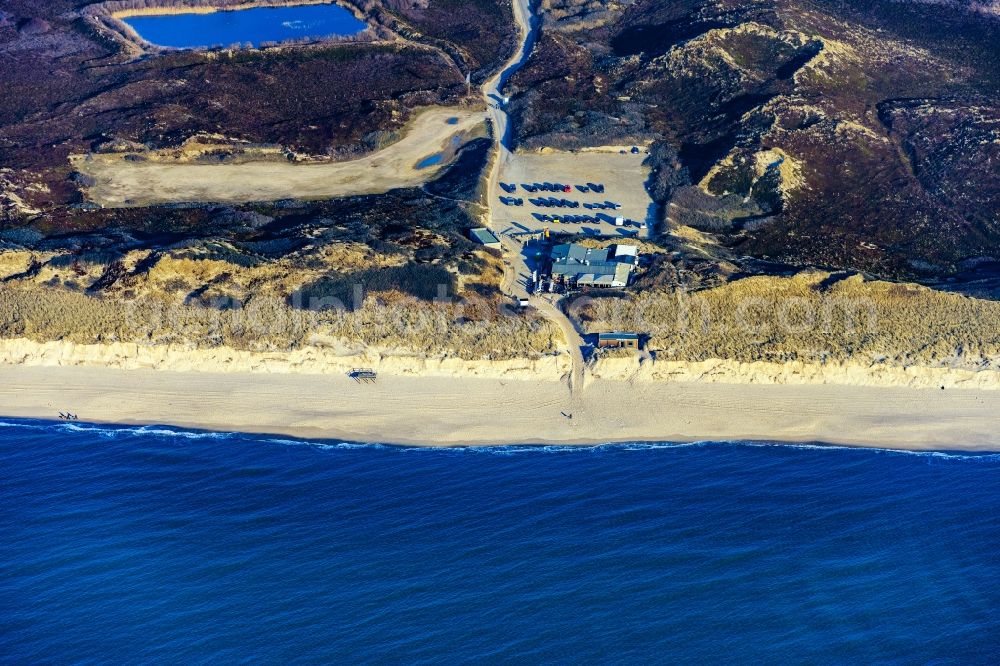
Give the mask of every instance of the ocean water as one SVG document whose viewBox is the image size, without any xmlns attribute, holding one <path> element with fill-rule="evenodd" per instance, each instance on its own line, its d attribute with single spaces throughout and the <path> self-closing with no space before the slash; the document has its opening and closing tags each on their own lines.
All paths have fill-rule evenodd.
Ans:
<svg viewBox="0 0 1000 666">
<path fill-rule="evenodd" d="M 175 48 L 193 48 L 249 42 L 256 47 L 265 42 L 274 42 L 339 35 L 353 35 L 365 29 L 366 25 L 346 9 L 334 4 L 279 7 L 265 7 L 200 14 L 179 14 L 129 17 L 123 20 L 151 44 Z"/>
<path fill-rule="evenodd" d="M 117 428 L 7 420 L 0 427 L 0 663 L 453 663 L 458 660 L 570 663 L 996 663 L 1000 654 L 1000 456 L 724 443 L 428 450 L 188 432 L 162 428 Z"/>
</svg>

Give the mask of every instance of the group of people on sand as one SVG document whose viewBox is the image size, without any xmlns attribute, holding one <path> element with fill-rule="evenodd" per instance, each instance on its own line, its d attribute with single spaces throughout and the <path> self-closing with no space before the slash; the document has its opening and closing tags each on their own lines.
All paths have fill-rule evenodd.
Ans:
<svg viewBox="0 0 1000 666">
<path fill-rule="evenodd" d="M 59 418 L 62 420 L 78 420 L 78 416 L 76 414 L 59 412 Z"/>
</svg>

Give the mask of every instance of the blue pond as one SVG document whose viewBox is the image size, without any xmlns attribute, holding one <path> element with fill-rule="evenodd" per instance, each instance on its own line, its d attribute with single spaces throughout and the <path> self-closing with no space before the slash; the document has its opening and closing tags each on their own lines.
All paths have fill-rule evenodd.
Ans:
<svg viewBox="0 0 1000 666">
<path fill-rule="evenodd" d="M 443 153 L 437 153 L 423 158 L 417 162 L 416 167 L 418 169 L 423 169 L 440 164 L 443 158 Z"/>
<path fill-rule="evenodd" d="M 926 453 L 733 443 L 612 445 L 592 448 L 548 447 L 435 450 L 292 441 L 259 436 L 0 420 L 0 664 L 129 663 L 498 663 L 995 664 L 1000 647 L 1000 456 Z"/>
<path fill-rule="evenodd" d="M 276 42 L 318 37 L 353 35 L 365 29 L 366 25 L 345 8 L 332 4 L 272 8 L 266 7 L 200 14 L 183 14 L 131 17 L 123 20 L 147 41 L 160 46 L 178 48 L 201 48 L 219 45 L 224 46 L 249 43 L 256 47 L 265 42 Z"/>
</svg>

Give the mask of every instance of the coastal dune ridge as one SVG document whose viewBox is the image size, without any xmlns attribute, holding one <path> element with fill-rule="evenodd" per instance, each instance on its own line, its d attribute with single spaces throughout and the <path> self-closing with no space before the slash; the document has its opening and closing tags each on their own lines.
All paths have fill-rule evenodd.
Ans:
<svg viewBox="0 0 1000 666">
<path fill-rule="evenodd" d="M 466 359 L 451 355 L 404 354 L 374 349 L 347 355 L 331 348 L 309 347 L 284 351 L 254 351 L 229 347 L 199 348 L 178 344 L 158 345 L 124 342 L 85 344 L 63 341 L 39 342 L 23 338 L 0 340 L 0 364 L 43 367 L 80 367 L 125 370 L 251 374 L 255 373 L 316 375 L 347 374 L 360 367 L 370 368 L 384 375 L 426 377 L 510 379 L 525 382 L 562 382 L 572 370 L 571 359 L 568 353 L 553 353 L 532 358 Z M 696 361 L 655 360 L 632 356 L 594 358 L 588 365 L 584 386 L 599 380 L 621 382 L 627 387 L 639 382 L 684 382 L 738 384 L 880 386 L 919 389 L 975 389 L 987 391 L 1000 390 L 1000 372 L 992 370 L 970 370 L 961 368 L 887 365 L 852 362 L 809 363 L 804 361 L 774 362 L 743 362 L 727 359 Z"/>
<path fill-rule="evenodd" d="M 743 280 L 700 291 L 684 298 L 660 298 L 649 308 L 644 296 L 585 299 L 566 307 L 573 325 L 587 335 L 639 322 L 650 335 L 641 353 L 597 349 L 579 362 L 568 336 L 537 312 L 511 313 L 488 300 L 479 306 L 445 297 L 427 303 L 389 292 L 369 294 L 347 309 L 296 309 L 280 298 L 256 297 L 242 310 L 236 297 L 223 308 L 166 300 L 158 281 L 187 274 L 137 274 L 127 285 L 141 298 L 40 290 L 28 283 L 0 289 L 0 416 L 50 419 L 67 410 L 91 422 L 164 425 L 350 441 L 445 446 L 512 444 L 591 444 L 632 441 L 771 440 L 918 449 L 1000 449 L 995 419 L 1000 403 L 995 321 L 1000 309 L 991 302 L 909 286 L 845 279 L 822 291 L 823 275 Z M 861 295 L 862 317 L 822 317 L 825 303 Z M 378 375 L 375 383 L 358 383 L 350 375 L 360 367 Z M 221 288 L 244 279 L 234 271 Z M 41 270 L 33 279 L 47 281 L 51 274 Z"/>
</svg>

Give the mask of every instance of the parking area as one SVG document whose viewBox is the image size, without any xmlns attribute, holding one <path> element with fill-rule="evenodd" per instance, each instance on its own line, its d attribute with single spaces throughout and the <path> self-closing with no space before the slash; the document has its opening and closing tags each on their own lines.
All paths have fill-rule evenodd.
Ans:
<svg viewBox="0 0 1000 666">
<path fill-rule="evenodd" d="M 513 234 L 535 232 L 548 228 L 553 232 L 598 236 L 647 238 L 648 232 L 647 219 L 651 211 L 652 202 L 644 187 L 650 171 L 642 163 L 646 156 L 645 150 L 628 147 L 607 147 L 576 152 L 547 151 L 538 153 L 515 154 L 502 166 L 498 191 L 491 193 L 494 230 Z"/>
</svg>

